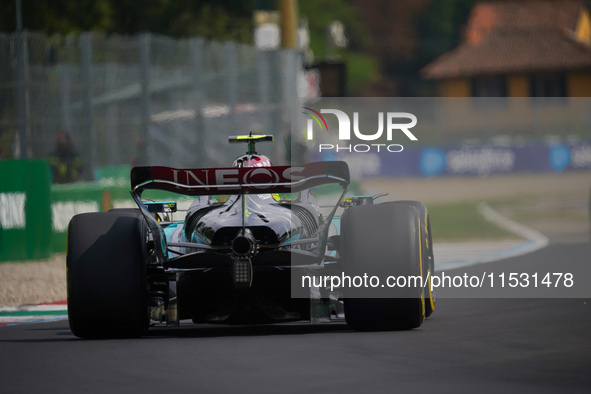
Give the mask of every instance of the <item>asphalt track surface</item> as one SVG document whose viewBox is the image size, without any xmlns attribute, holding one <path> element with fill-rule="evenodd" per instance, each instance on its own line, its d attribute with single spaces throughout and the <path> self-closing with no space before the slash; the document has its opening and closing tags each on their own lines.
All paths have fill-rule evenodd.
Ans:
<svg viewBox="0 0 591 394">
<path fill-rule="evenodd" d="M 155 329 L 142 339 L 90 341 L 77 339 L 70 332 L 66 321 L 0 328 L 0 393 L 139 392 L 263 393 L 272 392 L 300 393 L 307 392 L 348 393 L 417 392 L 427 390 L 433 393 L 530 393 L 591 393 L 591 299 L 467 299 L 439 299 L 435 313 L 418 330 L 393 332 L 352 332 L 343 324 L 314 325 L 300 324 L 237 327 L 188 326 L 173 330 Z M 591 244 L 556 244 L 534 253 L 498 262 L 470 267 L 471 272 L 490 270 L 493 264 L 507 264 L 513 270 L 544 269 L 558 265 L 567 271 L 571 264 L 591 264 Z"/>
</svg>

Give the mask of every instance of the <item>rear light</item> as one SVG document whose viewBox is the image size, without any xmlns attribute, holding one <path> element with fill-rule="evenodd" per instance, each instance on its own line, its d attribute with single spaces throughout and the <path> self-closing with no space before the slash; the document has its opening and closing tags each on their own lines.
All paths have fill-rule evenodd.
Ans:
<svg viewBox="0 0 591 394">
<path fill-rule="evenodd" d="M 233 278 L 234 282 L 237 287 L 250 287 L 252 280 L 252 265 L 250 259 L 238 259 L 233 261 Z"/>
</svg>

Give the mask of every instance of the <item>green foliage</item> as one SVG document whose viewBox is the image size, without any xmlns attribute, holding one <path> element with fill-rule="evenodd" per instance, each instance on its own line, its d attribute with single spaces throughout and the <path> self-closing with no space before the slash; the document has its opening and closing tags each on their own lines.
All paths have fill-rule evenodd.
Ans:
<svg viewBox="0 0 591 394">
<path fill-rule="evenodd" d="M 236 40 L 242 42 L 250 42 L 252 34 L 252 1 L 245 1 L 237 2 L 229 0 L 151 0 L 146 3 L 139 3 L 134 0 L 123 0 L 117 1 L 107 0 L 111 1 L 117 23 L 112 32 L 131 34 L 140 31 L 147 31 L 175 37 L 201 36 L 206 38 L 220 40 Z"/>
<path fill-rule="evenodd" d="M 33 31 L 39 31 L 49 35 L 56 34 L 64 35 L 89 31 L 106 33 L 133 34 L 145 31 L 179 38 L 197 36 L 220 41 L 232 40 L 244 43 L 252 43 L 253 20 L 252 13 L 255 7 L 255 0 L 240 1 L 230 0 L 147 0 L 139 2 L 135 0 L 54 0 L 50 1 L 32 0 L 22 0 L 23 28 Z M 347 60 L 348 78 L 348 87 L 350 94 L 356 95 L 366 85 L 379 79 L 379 68 L 368 51 L 371 42 L 366 26 L 359 17 L 358 10 L 346 0 L 299 0 L 300 15 L 308 19 L 311 43 L 316 59 L 326 59 L 327 29 L 331 22 L 338 20 L 344 24 L 347 38 L 349 42 L 347 48 L 337 50 L 334 55 Z M 16 17 L 15 0 L 0 1 L 0 32 L 13 32 L 16 28 Z"/>
<path fill-rule="evenodd" d="M 349 44 L 348 48 L 338 50 L 336 54 L 347 62 L 348 74 L 348 89 L 350 96 L 362 93 L 369 86 L 380 86 L 376 91 L 386 95 L 417 96 L 429 96 L 434 94 L 434 86 L 422 79 L 419 73 L 420 69 L 445 52 L 453 48 L 459 43 L 461 30 L 467 20 L 470 10 L 477 0 L 426 0 L 422 1 L 410 0 L 364 2 L 360 0 L 300 0 L 300 15 L 308 17 L 311 45 L 316 59 L 323 59 L 330 55 L 326 38 L 328 25 L 335 20 L 340 20 L 344 25 Z"/>
<path fill-rule="evenodd" d="M 136 0 L 54 0 L 50 1 L 32 0 L 22 0 L 22 13 L 23 25 L 25 29 L 51 34 L 57 33 L 64 35 L 86 31 L 127 34 L 133 34 L 144 31 L 176 37 L 202 36 L 210 39 L 223 40 L 235 40 L 241 42 L 252 42 L 252 21 L 253 1 L 211 0 L 148 0 L 140 2 Z M 16 10 L 14 0 L 0 1 L 0 31 L 11 32 L 16 29 Z"/>
<path fill-rule="evenodd" d="M 225 9 L 220 6 L 205 4 L 196 14 L 192 15 L 184 13 L 175 16 L 170 24 L 170 30 L 173 36 L 199 36 L 220 41 L 231 40 L 235 40 L 244 43 L 252 43 L 252 37 L 253 26 L 251 18 L 235 18 Z"/>
<path fill-rule="evenodd" d="M 516 238 L 513 234 L 500 228 L 494 224 L 486 220 L 478 213 L 477 206 L 478 202 L 464 202 L 460 203 L 440 204 L 432 204 L 428 206 L 428 210 L 431 222 L 433 238 L 437 242 L 475 240 L 494 240 Z"/>
<path fill-rule="evenodd" d="M 30 30 L 39 31 L 52 35 L 56 33 L 63 34 L 85 31 L 104 31 L 110 29 L 113 23 L 113 12 L 110 0 L 79 0 L 75 1 L 63 0 L 42 1 L 38 0 L 21 0 L 23 28 Z M 0 31 L 9 32 L 16 30 L 16 11 L 15 0 L 8 0 L 0 3 Z"/>
<path fill-rule="evenodd" d="M 417 16 L 417 23 L 422 36 L 419 49 L 417 59 L 419 66 L 423 66 L 437 57 L 450 50 L 459 44 L 460 40 L 461 29 L 466 23 L 471 9 L 478 0 L 448 0 L 446 1 L 433 1 L 425 12 Z"/>
<path fill-rule="evenodd" d="M 299 5 L 300 16 L 307 19 L 310 37 L 310 46 L 313 52 L 315 61 L 322 60 L 332 57 L 340 58 L 346 62 L 347 72 L 347 91 L 350 96 L 359 96 L 367 85 L 379 80 L 379 67 L 374 56 L 369 53 L 371 40 L 366 26 L 359 16 L 358 10 L 345 0 L 300 0 Z M 348 41 L 347 48 L 340 48 L 331 53 L 327 39 L 329 25 L 335 21 L 340 21 L 345 26 L 345 34 Z"/>
<path fill-rule="evenodd" d="M 347 91 L 349 96 L 357 96 L 362 94 L 364 89 L 368 84 L 372 84 L 379 81 L 380 77 L 379 65 L 377 59 L 369 54 L 356 52 L 347 52 L 343 54 L 343 58 L 346 64 Z"/>
<path fill-rule="evenodd" d="M 349 41 L 348 49 L 351 51 L 362 51 L 368 48 L 370 40 L 368 32 L 363 22 L 359 17 L 357 9 L 349 4 L 346 0 L 300 0 L 299 5 L 300 17 L 307 17 L 311 38 L 311 46 L 316 56 L 320 58 L 324 57 L 326 53 L 325 49 L 327 29 L 331 22 L 338 20 L 344 24 L 346 36 Z"/>
<path fill-rule="evenodd" d="M 428 2 L 425 8 L 409 16 L 410 20 L 409 26 L 413 26 L 416 31 L 416 36 L 400 37 L 401 40 L 409 40 L 414 49 L 409 53 L 393 56 L 387 52 L 395 52 L 396 48 L 385 52 L 381 57 L 386 77 L 395 81 L 396 90 L 395 94 L 401 96 L 431 96 L 436 95 L 435 85 L 431 82 L 423 80 L 420 74 L 420 70 L 441 55 L 457 46 L 461 39 L 461 33 L 467 21 L 471 9 L 478 0 L 449 0 L 443 1 L 433 0 Z"/>
</svg>

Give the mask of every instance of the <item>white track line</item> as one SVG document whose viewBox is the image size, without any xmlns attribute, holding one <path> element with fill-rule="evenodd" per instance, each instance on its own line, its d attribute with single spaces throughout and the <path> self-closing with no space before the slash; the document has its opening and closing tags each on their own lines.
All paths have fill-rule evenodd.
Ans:
<svg viewBox="0 0 591 394">
<path fill-rule="evenodd" d="M 11 326 L 23 324 L 39 323 L 46 322 L 63 320 L 67 319 L 67 305 L 64 303 L 47 303 L 45 304 L 0 307 L 0 326 Z"/>
<path fill-rule="evenodd" d="M 478 211 L 485 219 L 518 236 L 527 240 L 523 242 L 507 241 L 475 243 L 451 244 L 434 244 L 436 271 L 451 269 L 469 266 L 477 264 L 486 263 L 526 254 L 538 250 L 547 246 L 549 242 L 548 238 L 542 234 L 536 231 L 503 216 L 494 210 L 487 204 L 483 202 L 478 205 Z"/>
<path fill-rule="evenodd" d="M 549 241 L 548 237 L 530 228 L 509 219 L 501 215 L 490 207 L 487 203 L 481 202 L 478 206 L 479 213 L 486 219 L 498 225 L 498 226 L 519 236 L 527 239 L 533 243 L 532 251 L 540 249 L 548 245 Z"/>
<path fill-rule="evenodd" d="M 67 309 L 67 305 L 63 304 L 41 304 L 37 305 L 12 306 L 0 307 L 0 312 L 19 312 L 23 311 L 30 312 L 40 312 L 40 316 L 43 311 L 59 311 Z"/>
<path fill-rule="evenodd" d="M 67 319 L 67 313 L 62 315 L 46 315 L 24 316 L 12 316 L 0 317 L 0 323 L 3 323 L 7 325 L 13 325 L 25 323 L 36 323 L 63 320 Z"/>
</svg>

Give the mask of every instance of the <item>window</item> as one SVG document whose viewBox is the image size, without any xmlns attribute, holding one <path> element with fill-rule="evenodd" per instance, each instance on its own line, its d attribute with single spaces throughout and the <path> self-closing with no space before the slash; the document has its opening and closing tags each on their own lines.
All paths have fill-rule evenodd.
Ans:
<svg viewBox="0 0 591 394">
<path fill-rule="evenodd" d="M 507 85 L 505 76 L 485 76 L 483 77 L 477 77 L 472 80 L 472 97 L 507 97 Z"/>
<path fill-rule="evenodd" d="M 531 92 L 531 97 L 566 97 L 566 89 L 565 78 L 563 74 L 553 73 L 549 74 L 536 74 L 532 76 L 530 80 Z"/>
</svg>

